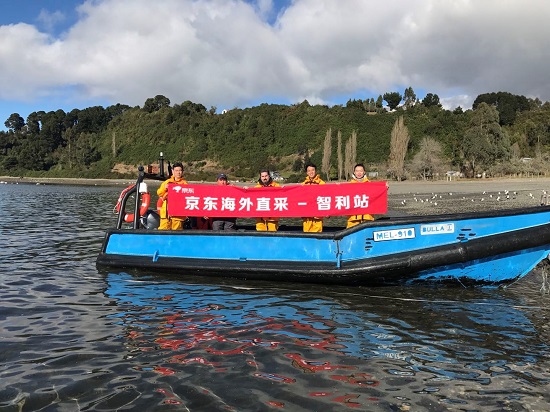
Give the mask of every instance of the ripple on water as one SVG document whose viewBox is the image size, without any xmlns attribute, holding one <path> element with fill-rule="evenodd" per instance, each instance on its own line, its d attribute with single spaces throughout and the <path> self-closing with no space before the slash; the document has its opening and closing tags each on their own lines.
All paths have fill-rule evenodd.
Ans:
<svg viewBox="0 0 550 412">
<path fill-rule="evenodd" d="M 124 410 L 156 410 L 168 408 L 198 410 L 361 410 L 378 411 L 401 410 L 549 410 L 548 297 L 539 294 L 540 280 L 528 280 L 505 290 L 474 290 L 426 288 L 348 288 L 239 282 L 190 278 L 185 281 L 157 275 L 96 272 L 95 263 L 105 228 L 115 223 L 111 210 L 121 189 L 33 186 L 9 189 L 18 192 L 0 198 L 2 209 L 20 211 L 5 218 L 0 233 L 7 246 L 0 248 L 3 270 L 0 274 L 0 410 Z"/>
</svg>

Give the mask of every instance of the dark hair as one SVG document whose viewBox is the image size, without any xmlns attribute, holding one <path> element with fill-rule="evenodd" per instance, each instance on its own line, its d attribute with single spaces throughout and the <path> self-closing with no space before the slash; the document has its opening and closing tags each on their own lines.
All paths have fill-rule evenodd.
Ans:
<svg viewBox="0 0 550 412">
<path fill-rule="evenodd" d="M 315 170 L 317 170 L 317 166 L 313 163 L 309 163 L 305 165 L 305 170 L 306 172 L 308 168 L 311 167 L 315 168 Z"/>
<path fill-rule="evenodd" d="M 183 171 L 183 164 L 180 162 L 176 162 L 172 165 L 172 169 L 177 168 L 175 167 L 180 167 Z"/>
<path fill-rule="evenodd" d="M 271 177 L 271 174 L 269 170 L 270 169 L 265 168 L 263 169 L 261 169 L 259 173 L 260 173 L 260 175 L 263 173 L 268 173 Z"/>
<path fill-rule="evenodd" d="M 355 168 L 360 167 L 361 167 L 365 170 L 366 170 L 365 166 L 363 165 L 365 164 L 359 163 L 355 165 L 353 169 L 354 172 Z"/>
</svg>

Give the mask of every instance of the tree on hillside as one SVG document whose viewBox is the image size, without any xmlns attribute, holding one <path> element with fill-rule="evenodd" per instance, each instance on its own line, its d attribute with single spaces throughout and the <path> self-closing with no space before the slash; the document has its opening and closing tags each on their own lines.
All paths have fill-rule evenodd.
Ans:
<svg viewBox="0 0 550 412">
<path fill-rule="evenodd" d="M 12 131 L 16 132 L 21 130 L 25 124 L 24 120 L 18 113 L 14 113 L 9 116 L 9 117 L 4 123 L 6 127 L 7 128 Z"/>
<path fill-rule="evenodd" d="M 465 163 L 464 168 L 467 176 L 473 177 L 481 170 L 486 170 L 496 162 L 510 157 L 510 142 L 506 134 L 502 129 L 499 123 L 499 115 L 496 107 L 482 102 L 473 113 L 469 126 L 465 133 L 462 145 Z"/>
<path fill-rule="evenodd" d="M 440 143 L 431 137 L 424 137 L 420 143 L 420 149 L 415 155 L 410 165 L 411 172 L 425 180 L 434 176 L 438 173 L 442 172 L 445 164 L 443 149 Z"/>
<path fill-rule="evenodd" d="M 144 102 L 143 110 L 149 113 L 151 113 L 159 110 L 162 108 L 166 107 L 170 107 L 170 100 L 166 97 L 162 95 L 158 95 L 153 98 L 150 98 L 146 99 L 145 104 Z"/>
<path fill-rule="evenodd" d="M 77 133 L 97 133 L 103 130 L 108 125 L 112 118 L 108 111 L 101 106 L 94 106 L 81 110 L 77 113 L 77 119 L 75 128 Z"/>
<path fill-rule="evenodd" d="M 343 171 L 343 166 L 342 145 L 342 134 L 340 130 L 338 131 L 337 140 L 337 153 L 338 171 L 337 180 L 341 180 L 342 179 Z"/>
<path fill-rule="evenodd" d="M 422 104 L 426 107 L 441 107 L 439 96 L 436 94 L 428 93 L 422 101 Z"/>
<path fill-rule="evenodd" d="M 379 95 L 377 99 L 375 104 L 377 111 L 382 111 L 383 107 L 383 99 L 382 95 Z"/>
<path fill-rule="evenodd" d="M 27 130 L 29 134 L 34 135 L 38 135 L 40 132 L 41 125 L 41 121 L 42 117 L 45 113 L 44 111 L 41 111 L 37 112 L 33 112 L 28 115 L 26 120 Z"/>
<path fill-rule="evenodd" d="M 331 156 L 332 148 L 332 142 L 331 129 L 329 128 L 326 133 L 324 141 L 324 145 L 322 163 L 322 171 L 325 173 L 327 181 L 330 181 Z"/>
<path fill-rule="evenodd" d="M 414 106 L 417 102 L 417 98 L 412 87 L 408 87 L 404 92 L 404 105 L 406 108 L 410 108 Z"/>
<path fill-rule="evenodd" d="M 351 136 L 346 143 L 345 148 L 345 169 L 346 177 L 352 175 L 354 166 L 358 162 L 356 161 L 357 153 L 357 134 L 354 129 Z"/>
<path fill-rule="evenodd" d="M 507 92 L 499 92 L 497 93 L 488 93 L 479 95 L 474 101 L 472 108 L 475 110 L 481 103 L 485 103 L 496 106 L 499 116 L 499 121 L 500 125 L 512 125 L 516 119 L 517 113 L 531 109 L 529 101 L 525 96 L 513 95 Z"/>
<path fill-rule="evenodd" d="M 404 176 L 404 161 L 407 153 L 410 136 L 407 128 L 404 124 L 404 120 L 403 116 L 399 116 L 395 122 L 391 133 L 390 148 L 390 154 L 388 164 L 389 167 L 388 171 L 390 175 L 400 181 Z"/>
<path fill-rule="evenodd" d="M 403 99 L 402 95 L 398 92 L 388 92 L 383 95 L 383 98 L 386 102 L 390 110 L 395 110 Z"/>
</svg>

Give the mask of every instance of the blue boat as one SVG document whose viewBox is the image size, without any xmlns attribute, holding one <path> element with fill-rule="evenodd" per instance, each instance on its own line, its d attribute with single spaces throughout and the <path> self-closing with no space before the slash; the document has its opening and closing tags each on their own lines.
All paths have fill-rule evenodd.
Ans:
<svg viewBox="0 0 550 412">
<path fill-rule="evenodd" d="M 385 218 L 362 224 L 352 228 L 321 233 L 303 233 L 301 227 L 289 227 L 277 232 L 257 232 L 253 230 L 240 230 L 233 232 L 193 230 L 173 231 L 147 230 L 145 220 L 154 214 L 139 219 L 139 196 L 136 196 L 135 219 L 132 229 L 121 229 L 122 211 L 119 215 L 117 228 L 107 231 L 97 262 L 98 268 L 136 268 L 181 276 L 200 275 L 254 280 L 351 285 L 373 285 L 406 284 L 425 282 L 448 282 L 459 285 L 499 285 L 512 282 L 526 275 L 550 254 L 550 206 L 494 211 L 443 215 Z"/>
</svg>

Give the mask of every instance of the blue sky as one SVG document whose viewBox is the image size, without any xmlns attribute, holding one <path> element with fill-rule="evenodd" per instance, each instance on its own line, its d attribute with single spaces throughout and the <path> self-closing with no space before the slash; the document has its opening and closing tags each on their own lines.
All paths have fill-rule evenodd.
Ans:
<svg viewBox="0 0 550 412">
<path fill-rule="evenodd" d="M 387 2 L 375 0 L 199 0 L 0 0 L 0 129 L 11 113 L 18 113 L 25 119 L 33 111 L 82 108 L 98 105 L 107 106 L 118 103 L 142 106 L 147 98 L 162 94 L 176 104 L 188 100 L 221 110 L 267 103 L 297 103 L 306 99 L 312 104 L 345 104 L 349 98 L 375 98 L 384 93 L 412 87 L 421 100 L 427 92 L 437 94 L 446 108 L 469 107 L 480 93 L 504 91 L 548 101 L 550 97 L 549 65 L 550 51 L 546 43 L 550 36 L 550 2 L 546 0 L 414 0 Z"/>
</svg>

